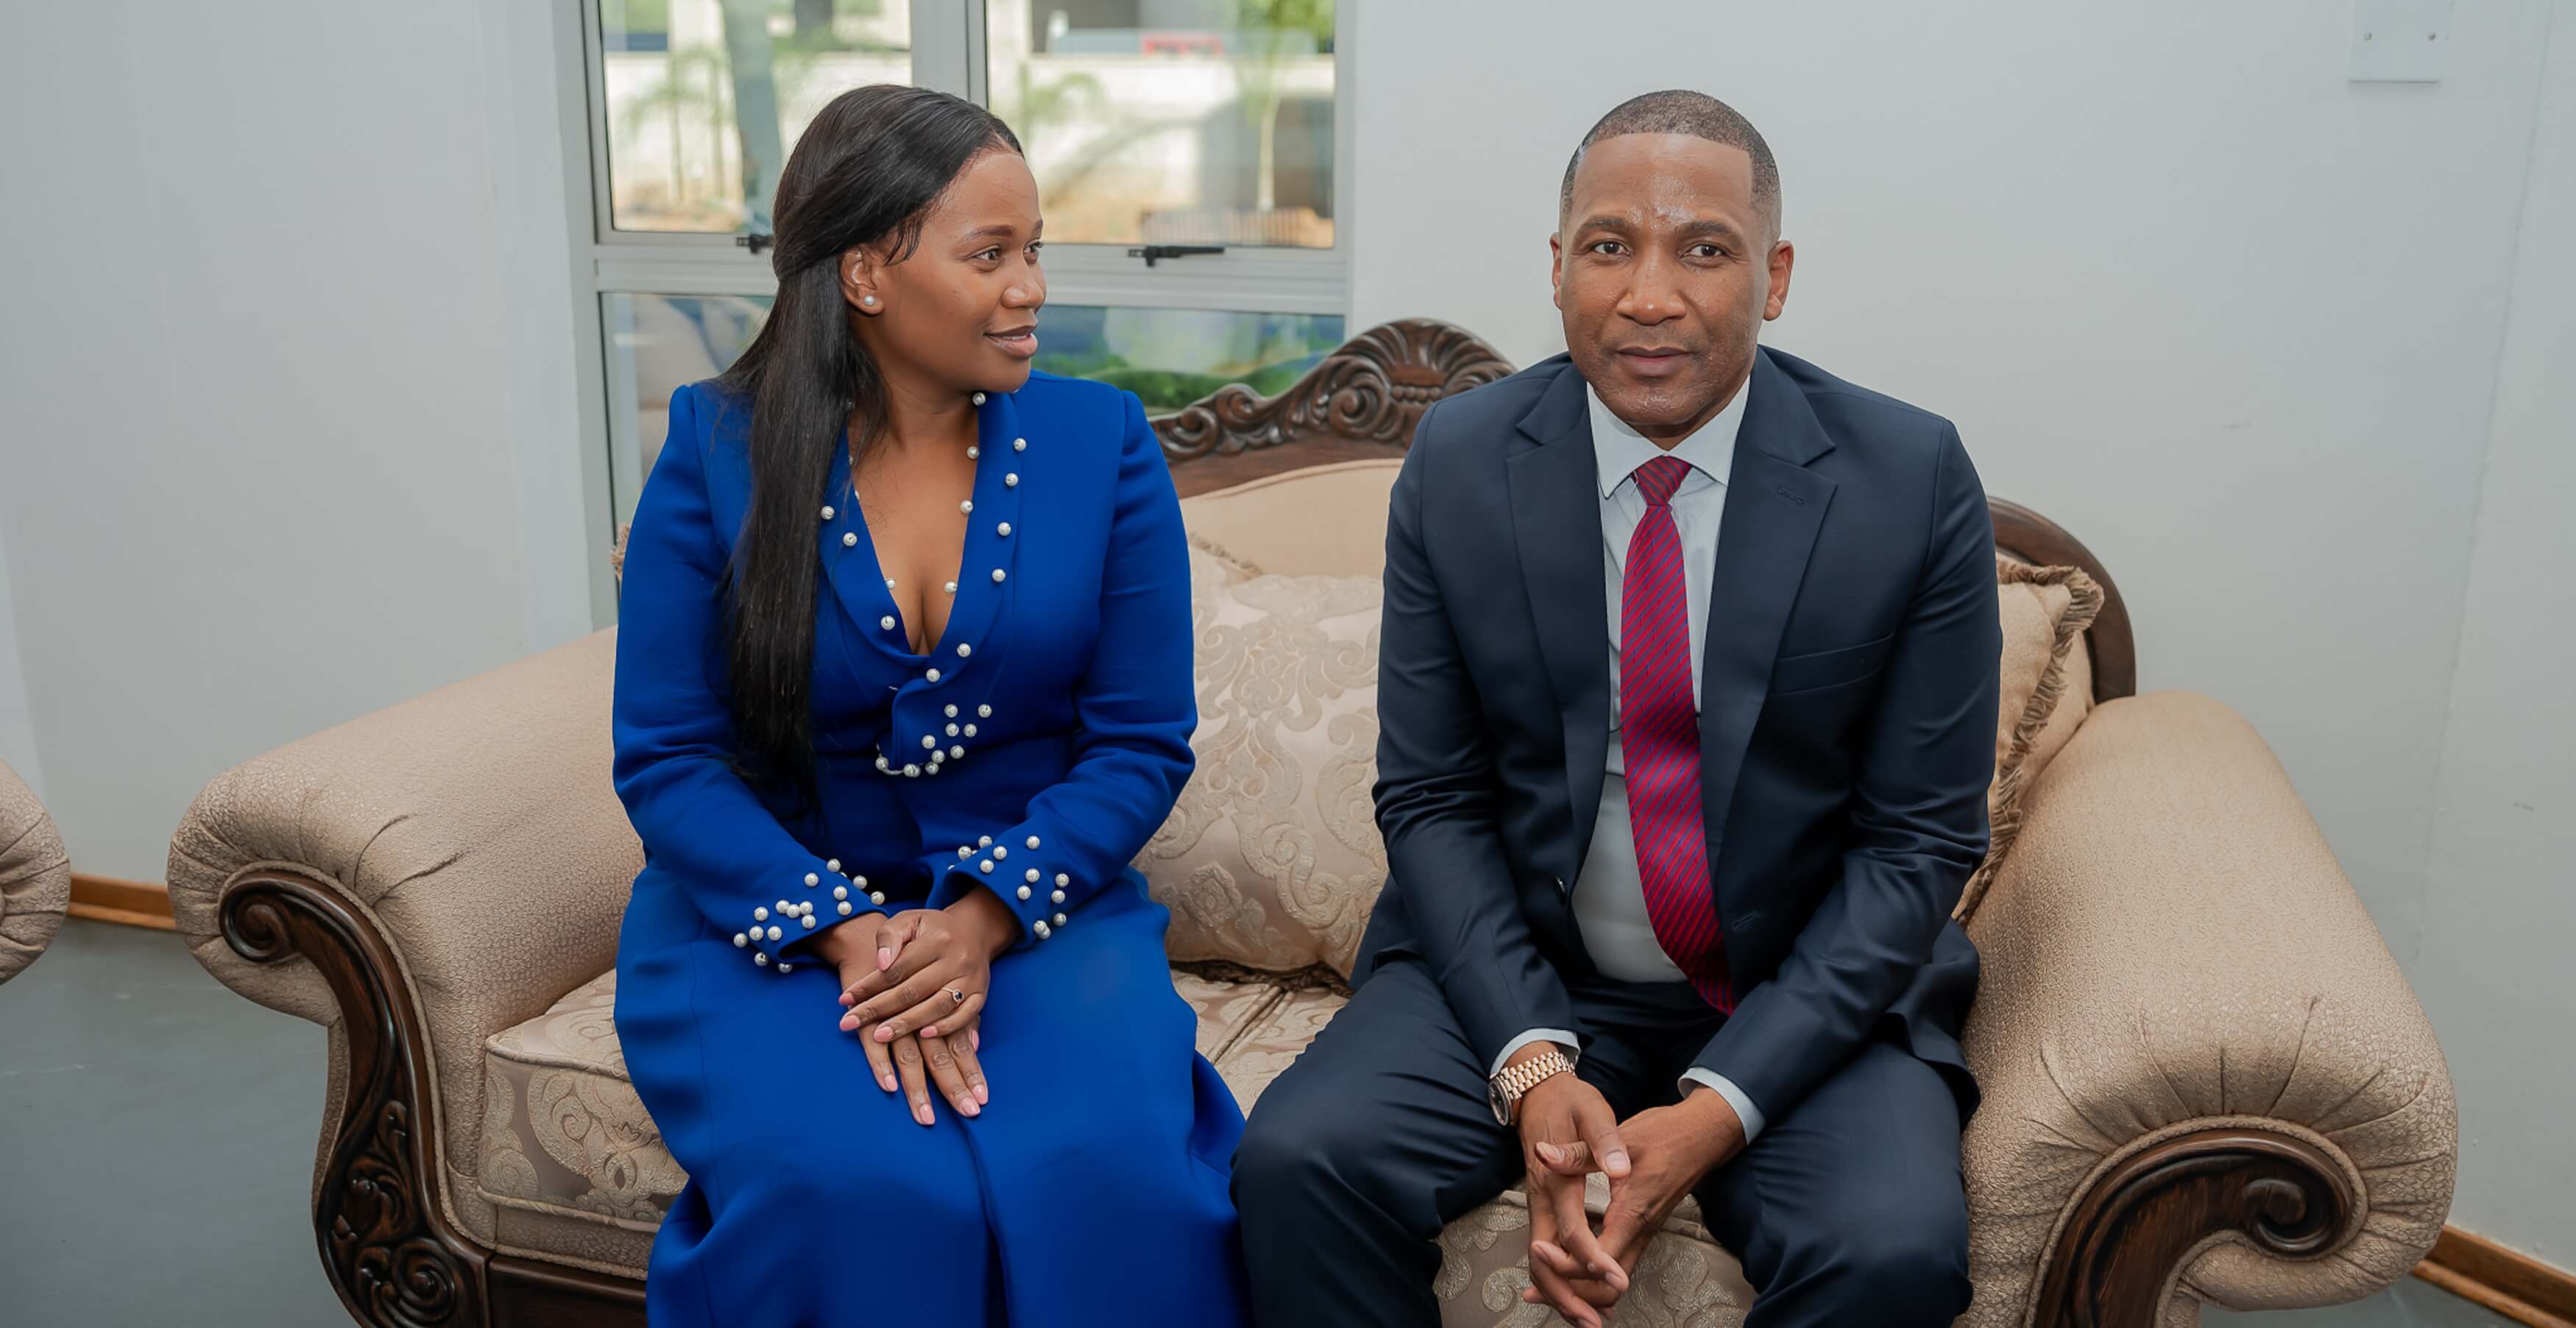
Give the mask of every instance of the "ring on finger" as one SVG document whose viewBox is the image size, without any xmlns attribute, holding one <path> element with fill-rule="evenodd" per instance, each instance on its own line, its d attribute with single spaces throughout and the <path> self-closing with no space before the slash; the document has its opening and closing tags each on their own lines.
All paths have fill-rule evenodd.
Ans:
<svg viewBox="0 0 2576 1328">
<path fill-rule="evenodd" d="M 962 1005 L 967 998 L 966 994 L 961 990 L 954 987 L 945 988 L 945 993 L 951 1000 L 953 1005 Z"/>
</svg>

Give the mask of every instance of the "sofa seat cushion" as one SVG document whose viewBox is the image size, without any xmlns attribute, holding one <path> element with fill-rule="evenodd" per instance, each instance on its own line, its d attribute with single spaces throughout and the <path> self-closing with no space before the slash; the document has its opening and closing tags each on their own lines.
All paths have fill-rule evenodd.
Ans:
<svg viewBox="0 0 2576 1328">
<path fill-rule="evenodd" d="M 612 969 L 569 993 L 541 1015 L 491 1036 L 484 1045 L 485 1102 L 475 1183 L 498 1210 L 497 1243 L 513 1251 L 641 1277 L 652 1233 L 687 1180 L 630 1084 L 613 1023 L 616 975 Z M 1271 983 L 1226 982 L 1175 972 L 1174 985 L 1199 1016 L 1198 1050 L 1214 1060 L 1287 995 Z"/>
</svg>

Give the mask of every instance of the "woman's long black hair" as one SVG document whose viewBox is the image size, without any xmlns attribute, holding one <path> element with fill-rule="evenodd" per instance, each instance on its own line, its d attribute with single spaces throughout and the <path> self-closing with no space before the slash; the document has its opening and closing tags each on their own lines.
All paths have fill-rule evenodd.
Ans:
<svg viewBox="0 0 2576 1328">
<path fill-rule="evenodd" d="M 806 786 L 811 783 L 812 732 L 809 695 L 819 577 L 818 516 L 844 429 L 856 412 L 853 466 L 886 430 L 883 374 L 850 329 L 839 269 L 842 254 L 864 245 L 886 245 L 900 262 L 917 247 L 923 215 L 976 155 L 995 146 L 1021 151 L 1009 127 L 982 107 L 945 93 L 895 85 L 872 85 L 841 94 L 815 117 L 786 162 L 775 199 L 773 260 L 780 287 L 770 315 L 748 348 L 718 381 L 728 401 L 750 403 L 750 498 L 730 569 L 729 674 L 742 773 L 756 784 Z"/>
</svg>

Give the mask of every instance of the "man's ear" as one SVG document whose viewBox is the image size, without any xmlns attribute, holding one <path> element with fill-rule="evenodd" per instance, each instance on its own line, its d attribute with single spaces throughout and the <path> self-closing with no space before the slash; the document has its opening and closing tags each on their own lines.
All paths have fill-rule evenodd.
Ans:
<svg viewBox="0 0 2576 1328">
<path fill-rule="evenodd" d="M 1551 258 L 1550 274 L 1552 303 L 1562 311 L 1562 276 L 1563 256 L 1561 232 L 1549 234 L 1548 241 Z"/>
</svg>

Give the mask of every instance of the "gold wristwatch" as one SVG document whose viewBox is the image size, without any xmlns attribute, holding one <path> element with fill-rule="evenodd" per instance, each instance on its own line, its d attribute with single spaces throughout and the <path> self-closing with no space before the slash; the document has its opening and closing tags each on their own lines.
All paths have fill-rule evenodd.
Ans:
<svg viewBox="0 0 2576 1328">
<path fill-rule="evenodd" d="M 1540 1083 L 1556 1074 L 1573 1070 L 1573 1064 L 1557 1049 L 1552 1047 L 1544 1053 L 1506 1066 L 1489 1078 L 1489 1102 L 1499 1125 L 1513 1126 L 1518 1102 Z"/>
</svg>

